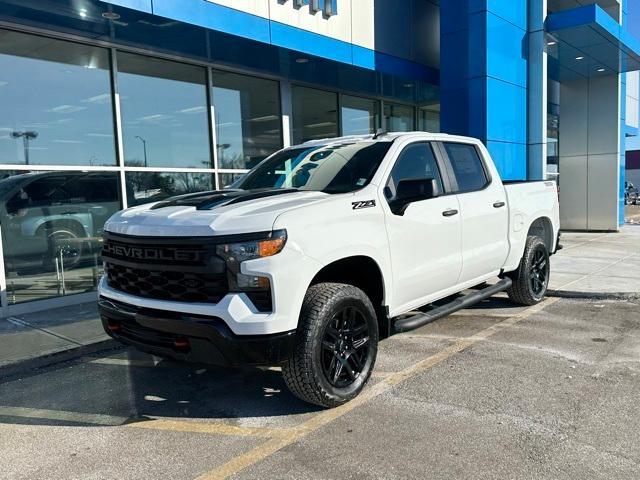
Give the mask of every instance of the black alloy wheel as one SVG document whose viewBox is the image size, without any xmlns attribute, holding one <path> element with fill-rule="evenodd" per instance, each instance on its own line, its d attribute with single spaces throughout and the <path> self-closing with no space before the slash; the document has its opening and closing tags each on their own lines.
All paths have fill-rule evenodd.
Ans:
<svg viewBox="0 0 640 480">
<path fill-rule="evenodd" d="M 530 279 L 532 292 L 537 296 L 543 295 L 546 290 L 548 282 L 549 267 L 548 256 L 543 248 L 537 248 L 532 258 L 532 262 L 530 268 Z"/>
<path fill-rule="evenodd" d="M 325 328 L 322 341 L 322 371 L 331 385 L 338 388 L 344 388 L 350 385 L 360 377 L 366 364 L 369 353 L 369 332 L 368 323 L 364 313 L 354 306 L 348 306 L 337 312 L 331 321 Z"/>
<path fill-rule="evenodd" d="M 522 305 L 534 305 L 540 302 L 544 297 L 547 291 L 550 277 L 550 268 L 549 251 L 543 239 L 537 236 L 529 236 L 526 241 L 526 244 L 520 264 L 516 271 L 507 273 L 513 282 L 511 286 L 507 291 L 510 299 L 516 303 Z"/>
<path fill-rule="evenodd" d="M 355 398 L 362 390 L 368 381 L 374 367 L 377 354 L 379 337 L 377 316 L 371 300 L 362 290 L 352 285 L 326 282 L 313 285 L 308 289 L 302 306 L 294 349 L 289 359 L 282 364 L 283 377 L 290 391 L 299 398 L 307 402 L 324 407 L 337 407 Z"/>
</svg>

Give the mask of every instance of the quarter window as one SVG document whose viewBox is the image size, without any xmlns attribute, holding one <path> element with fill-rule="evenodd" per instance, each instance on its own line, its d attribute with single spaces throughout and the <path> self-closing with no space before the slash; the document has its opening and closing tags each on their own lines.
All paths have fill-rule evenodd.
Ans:
<svg viewBox="0 0 640 480">
<path fill-rule="evenodd" d="M 440 193 L 444 191 L 441 175 L 433 151 L 432 146 L 428 143 L 414 143 L 405 148 L 399 156 L 392 170 L 387 187 L 387 199 L 392 200 L 395 198 L 397 187 L 400 181 L 405 180 L 412 180 L 435 179 Z"/>
<path fill-rule="evenodd" d="M 488 179 L 481 159 L 475 146 L 473 145 L 458 143 L 445 143 L 444 146 L 450 161 L 457 181 L 459 192 L 469 192 L 483 189 L 488 184 Z"/>
</svg>

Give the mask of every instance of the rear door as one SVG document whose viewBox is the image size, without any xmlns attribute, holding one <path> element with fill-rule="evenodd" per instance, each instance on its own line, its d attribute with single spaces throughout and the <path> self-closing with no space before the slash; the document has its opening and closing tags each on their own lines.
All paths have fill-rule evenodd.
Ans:
<svg viewBox="0 0 640 480">
<path fill-rule="evenodd" d="M 428 296 L 455 286 L 462 266 L 461 247 L 461 223 L 456 195 L 446 195 L 450 184 L 443 171 L 444 165 L 437 158 L 432 144 L 428 142 L 417 142 L 406 145 L 398 156 L 385 184 L 384 194 L 386 198 L 385 215 L 390 247 L 394 290 L 393 314 L 421 305 Z M 401 180 L 428 179 L 436 179 L 440 196 L 426 200 L 411 203 L 402 214 L 392 212 L 388 206 L 395 198 L 396 187 Z"/>
<path fill-rule="evenodd" d="M 448 164 L 448 168 L 460 205 L 462 228 L 462 271 L 458 283 L 463 283 L 495 274 L 501 269 L 509 253 L 508 232 L 509 216 L 505 189 L 496 172 L 492 175 L 490 166 L 486 164 L 481 153 L 476 145 L 456 142 L 444 142 L 439 144 L 442 153 Z"/>
</svg>

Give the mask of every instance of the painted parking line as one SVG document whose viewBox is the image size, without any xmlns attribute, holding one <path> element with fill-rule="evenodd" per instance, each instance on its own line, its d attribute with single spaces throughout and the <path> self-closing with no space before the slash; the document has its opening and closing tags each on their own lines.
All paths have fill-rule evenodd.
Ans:
<svg viewBox="0 0 640 480">
<path fill-rule="evenodd" d="M 134 428 L 156 430 L 211 434 L 233 436 L 245 436 L 270 438 L 283 436 L 287 433 L 287 429 L 271 428 L 243 427 L 219 422 L 205 423 L 193 421 L 171 420 L 158 419 L 127 424 L 127 427 Z"/>
<path fill-rule="evenodd" d="M 289 430 L 282 436 L 273 438 L 220 466 L 198 477 L 197 480 L 214 480 L 227 478 L 261 461 L 338 419 L 362 405 L 388 391 L 399 384 L 439 364 L 475 344 L 484 340 L 501 331 L 511 327 L 530 316 L 557 302 L 558 298 L 550 298 L 499 323 L 493 325 L 463 340 L 459 340 L 435 354 L 401 371 L 392 374 L 370 387 L 352 401 L 334 409 L 323 411 L 300 425 Z"/>
</svg>

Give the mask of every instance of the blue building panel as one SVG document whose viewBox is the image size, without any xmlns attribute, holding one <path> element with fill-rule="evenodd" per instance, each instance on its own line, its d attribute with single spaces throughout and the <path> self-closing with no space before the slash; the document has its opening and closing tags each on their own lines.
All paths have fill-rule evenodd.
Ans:
<svg viewBox="0 0 640 480">
<path fill-rule="evenodd" d="M 526 88 L 527 84 L 527 32 L 489 11 L 486 17 L 486 72 L 488 76 Z"/>
<path fill-rule="evenodd" d="M 527 17 L 528 1 L 520 0 L 512 0 L 508 1 L 502 0 L 470 0 L 468 10 L 470 14 L 487 11 L 492 13 L 502 18 L 517 27 L 523 30 L 527 30 Z M 458 4 L 461 2 L 448 2 L 447 3 Z"/>
<path fill-rule="evenodd" d="M 450 29 L 441 35 L 441 127 L 444 132 L 478 137 L 485 142 L 492 154 L 497 155 L 496 162 L 501 174 L 508 179 L 527 179 L 527 113 L 528 109 L 527 94 L 527 14 L 525 1 L 507 2 L 480 0 L 469 0 L 465 2 L 454 2 L 458 8 L 441 6 L 441 20 L 443 24 L 450 23 L 463 27 L 459 30 Z"/>
<path fill-rule="evenodd" d="M 521 180 L 527 178 L 527 146 L 523 144 L 502 142 L 488 141 L 487 147 L 498 169 L 503 180 Z"/>
<path fill-rule="evenodd" d="M 485 138 L 490 141 L 509 142 L 527 144 L 527 92 L 525 88 L 492 78 L 486 78 L 487 127 Z"/>
</svg>

